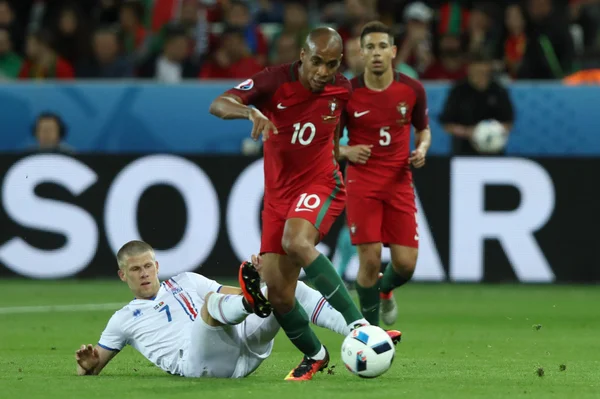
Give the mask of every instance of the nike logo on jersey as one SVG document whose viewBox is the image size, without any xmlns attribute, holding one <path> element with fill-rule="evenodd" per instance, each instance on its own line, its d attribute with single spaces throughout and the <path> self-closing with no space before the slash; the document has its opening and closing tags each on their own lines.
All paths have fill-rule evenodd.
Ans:
<svg viewBox="0 0 600 399">
<path fill-rule="evenodd" d="M 358 113 L 360 112 L 355 112 L 354 115 L 355 118 L 359 118 L 369 113 L 371 111 L 369 110 L 365 111 Z"/>
<path fill-rule="evenodd" d="M 282 110 L 287 108 L 288 107 L 284 107 L 280 102 L 277 106 L 277 108 Z"/>
</svg>

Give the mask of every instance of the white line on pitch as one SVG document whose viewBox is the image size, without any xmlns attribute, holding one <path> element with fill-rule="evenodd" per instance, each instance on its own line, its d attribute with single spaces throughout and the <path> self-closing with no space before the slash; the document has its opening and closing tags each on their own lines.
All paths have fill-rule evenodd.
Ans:
<svg viewBox="0 0 600 399">
<path fill-rule="evenodd" d="M 69 312 L 92 311 L 116 310 L 124 306 L 126 303 L 105 303 L 101 304 L 90 304 L 68 305 L 57 305 L 35 306 L 4 307 L 0 307 L 0 314 L 17 314 L 32 313 L 55 312 Z"/>
</svg>

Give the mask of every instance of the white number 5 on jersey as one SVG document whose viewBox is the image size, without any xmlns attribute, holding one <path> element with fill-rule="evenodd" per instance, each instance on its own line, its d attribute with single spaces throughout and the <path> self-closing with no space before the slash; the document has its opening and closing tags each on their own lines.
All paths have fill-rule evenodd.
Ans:
<svg viewBox="0 0 600 399">
<path fill-rule="evenodd" d="M 389 146 L 391 142 L 391 135 L 388 130 L 391 127 L 387 126 L 386 127 L 382 127 L 380 130 L 380 137 L 379 144 L 382 146 Z"/>
</svg>

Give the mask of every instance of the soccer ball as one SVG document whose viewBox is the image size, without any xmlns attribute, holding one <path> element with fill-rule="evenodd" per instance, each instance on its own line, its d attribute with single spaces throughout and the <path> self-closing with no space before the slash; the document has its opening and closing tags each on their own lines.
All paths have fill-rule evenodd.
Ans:
<svg viewBox="0 0 600 399">
<path fill-rule="evenodd" d="M 341 357 L 347 369 L 354 374 L 364 378 L 374 378 L 383 374 L 391 367 L 395 354 L 394 344 L 388 335 L 384 330 L 377 326 L 367 325 L 353 330 L 344 340 L 341 349 Z"/>
<path fill-rule="evenodd" d="M 508 137 L 506 130 L 502 124 L 496 120 L 485 120 L 478 123 L 475 127 L 471 141 L 477 150 L 483 153 L 491 154 L 500 152 L 506 145 Z"/>
</svg>

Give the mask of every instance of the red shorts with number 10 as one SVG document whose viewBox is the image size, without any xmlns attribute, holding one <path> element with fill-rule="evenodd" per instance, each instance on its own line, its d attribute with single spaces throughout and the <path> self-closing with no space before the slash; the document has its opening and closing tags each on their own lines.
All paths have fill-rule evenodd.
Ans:
<svg viewBox="0 0 600 399">
<path fill-rule="evenodd" d="M 308 187 L 288 203 L 276 204 L 269 203 L 266 199 L 262 213 L 262 233 L 260 254 L 273 253 L 285 255 L 282 245 L 282 241 L 285 224 L 288 219 L 297 218 L 306 220 L 315 226 L 319 233 L 319 241 L 323 239 L 335 221 L 344 210 L 346 201 L 346 192 L 344 186 L 314 185 Z"/>
<path fill-rule="evenodd" d="M 348 226 L 350 231 L 352 244 L 356 245 L 372 243 L 382 243 L 387 246 L 393 244 L 415 248 L 418 248 L 418 237 L 417 214 L 414 192 L 412 186 L 408 185 L 401 189 L 383 194 L 355 191 L 349 192 L 346 209 Z"/>
</svg>

